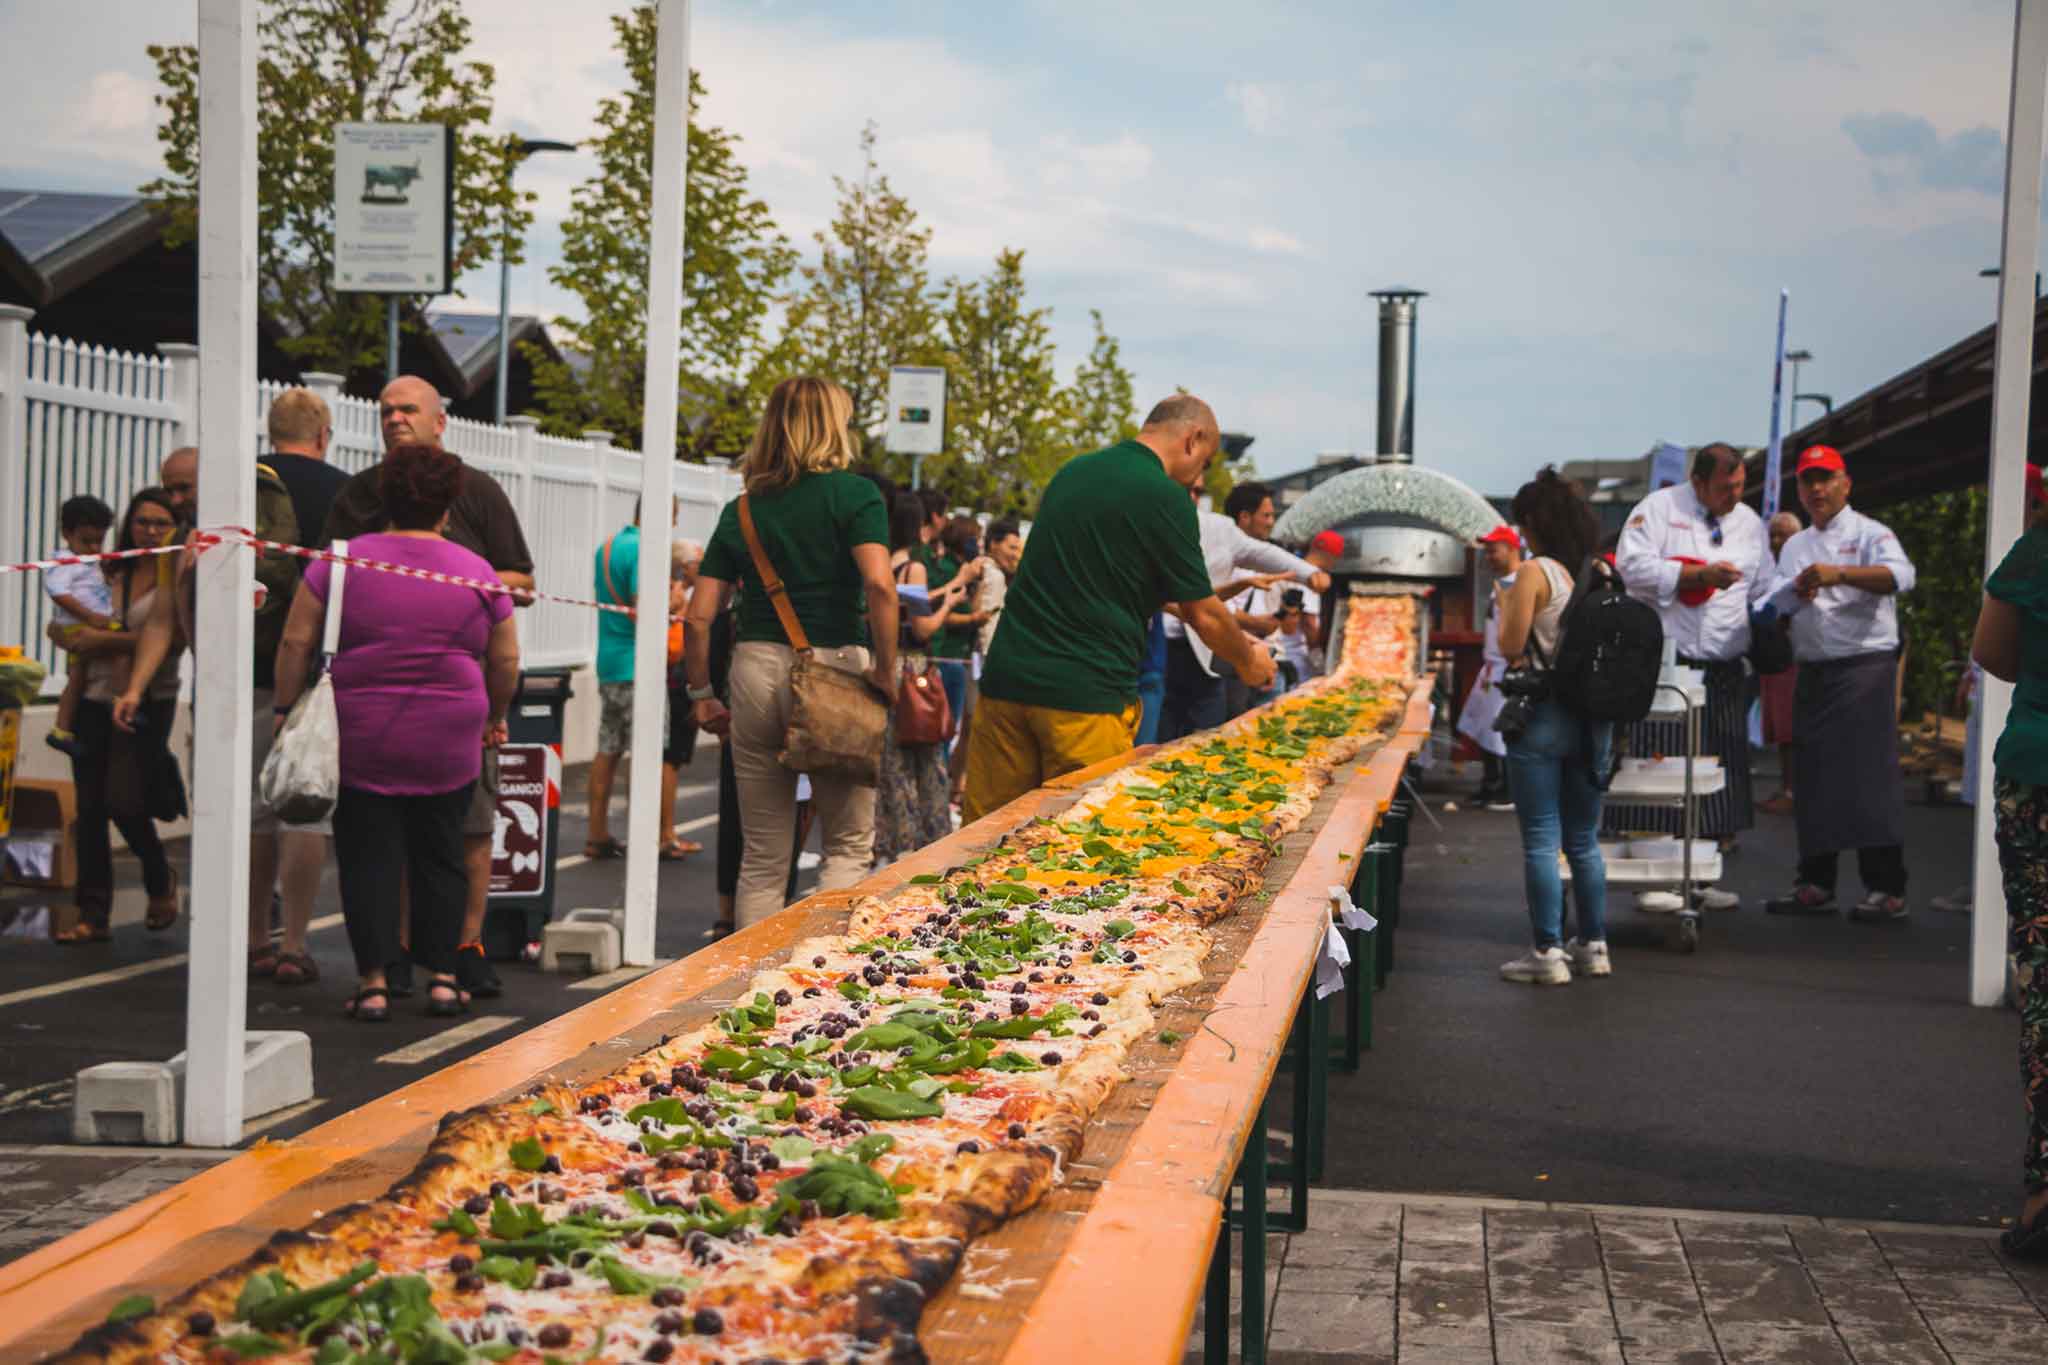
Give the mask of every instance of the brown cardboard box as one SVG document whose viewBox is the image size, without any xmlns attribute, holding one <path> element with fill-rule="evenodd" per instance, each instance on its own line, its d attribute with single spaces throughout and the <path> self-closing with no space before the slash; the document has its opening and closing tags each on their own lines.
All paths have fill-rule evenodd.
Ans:
<svg viewBox="0 0 2048 1365">
<path fill-rule="evenodd" d="M 76 885 L 78 873 L 76 805 L 72 782 L 20 777 L 15 781 L 10 842 L 49 841 L 57 845 L 50 879 L 17 877 L 9 866 L 5 879 L 11 884 L 66 890 Z"/>
</svg>

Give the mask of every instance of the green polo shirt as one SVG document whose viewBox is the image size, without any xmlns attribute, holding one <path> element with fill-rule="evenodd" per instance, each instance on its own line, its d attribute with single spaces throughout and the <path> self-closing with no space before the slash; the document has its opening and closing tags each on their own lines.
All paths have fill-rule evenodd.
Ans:
<svg viewBox="0 0 2048 1365">
<path fill-rule="evenodd" d="M 965 661 L 972 653 L 976 632 L 975 628 L 946 625 L 940 628 L 929 643 L 927 651 L 934 658 Z M 940 546 L 927 546 L 923 557 L 928 577 L 928 590 L 935 596 L 960 573 L 964 565 Z M 962 598 L 948 611 L 971 611 L 974 607 L 970 598 Z"/>
<path fill-rule="evenodd" d="M 2048 785 L 2048 527 L 2029 530 L 2015 544 L 1984 586 L 1988 595 L 2016 607 L 2020 616 L 2020 668 L 2006 725 L 1997 742 L 1994 759 L 1996 775 L 2030 785 Z"/>
<path fill-rule="evenodd" d="M 1094 714 L 1116 714 L 1135 699 L 1147 621 L 1166 602 L 1193 602 L 1214 595 L 1200 546 L 1196 512 L 1187 490 L 1170 479 L 1153 451 L 1133 440 L 1076 458 L 1059 470 L 1044 494 L 987 657 L 980 689 L 985 695 L 1017 703 Z"/>
<path fill-rule="evenodd" d="M 802 476 L 790 487 L 750 497 L 753 519 L 769 561 L 786 586 L 789 599 L 812 647 L 832 648 L 867 644 L 864 588 L 850 552 L 858 544 L 888 545 L 887 515 L 879 490 L 870 480 L 844 470 Z M 790 643 L 754 565 L 740 525 L 737 499 L 724 507 L 706 548 L 699 572 L 706 577 L 742 585 L 737 622 L 738 642 Z"/>
</svg>

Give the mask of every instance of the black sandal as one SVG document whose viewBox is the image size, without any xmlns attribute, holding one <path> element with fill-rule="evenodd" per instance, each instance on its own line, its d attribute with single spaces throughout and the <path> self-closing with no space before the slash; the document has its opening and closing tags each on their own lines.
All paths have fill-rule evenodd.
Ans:
<svg viewBox="0 0 2048 1365">
<path fill-rule="evenodd" d="M 436 977 L 431 979 L 428 986 L 427 1014 L 446 1018 L 470 1013 L 470 999 L 454 979 Z M 440 991 L 447 991 L 446 995 L 435 994 Z"/>
<path fill-rule="evenodd" d="M 389 1019 L 389 992 L 384 986 L 360 988 L 345 1004 L 344 1011 L 346 1016 L 361 1022 L 383 1022 Z M 372 1005 L 368 1001 L 372 998 L 379 998 L 382 1003 Z"/>
<path fill-rule="evenodd" d="M 2000 1235 L 1999 1244 L 2001 1252 L 2010 1259 L 2028 1261 L 2048 1261 L 2048 1206 L 2036 1212 L 2032 1219 L 2007 1229 Z"/>
<path fill-rule="evenodd" d="M 584 856 L 592 860 L 615 859 L 625 858 L 627 852 L 626 845 L 614 837 L 608 837 L 602 841 L 586 841 L 584 848 Z"/>
</svg>

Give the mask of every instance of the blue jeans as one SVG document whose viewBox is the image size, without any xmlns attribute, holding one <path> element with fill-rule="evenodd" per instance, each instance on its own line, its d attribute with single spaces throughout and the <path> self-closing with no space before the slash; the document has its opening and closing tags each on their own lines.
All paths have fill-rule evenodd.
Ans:
<svg viewBox="0 0 2048 1365">
<path fill-rule="evenodd" d="M 1141 720 L 1135 744 L 1141 746 L 1157 743 L 1165 694 L 1165 676 L 1163 672 L 1140 671 L 1137 687 L 1141 708 Z"/>
<path fill-rule="evenodd" d="M 969 663 L 963 660 L 935 659 L 941 673 L 942 684 L 954 722 L 956 735 L 964 718 L 969 677 Z"/>
<path fill-rule="evenodd" d="M 1536 948 L 1556 947 L 1562 938 L 1563 886 L 1557 863 L 1560 847 L 1571 868 L 1579 938 L 1588 942 L 1605 940 L 1605 870 L 1597 839 L 1604 793 L 1597 784 L 1610 762 L 1612 723 L 1584 721 L 1553 700 L 1538 703 L 1525 734 L 1507 744 L 1506 764 L 1524 849 L 1525 891 Z"/>
</svg>

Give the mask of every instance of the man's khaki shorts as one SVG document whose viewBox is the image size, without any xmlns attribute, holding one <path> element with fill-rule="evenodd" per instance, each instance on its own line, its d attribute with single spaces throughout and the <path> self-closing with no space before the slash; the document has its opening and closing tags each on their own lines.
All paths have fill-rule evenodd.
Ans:
<svg viewBox="0 0 2048 1365">
<path fill-rule="evenodd" d="M 495 747 L 487 747 L 483 750 L 480 777 L 473 790 L 472 800 L 464 818 L 463 833 L 465 838 L 490 838 L 493 834 L 500 783 L 499 768 L 499 750 Z"/>
</svg>

